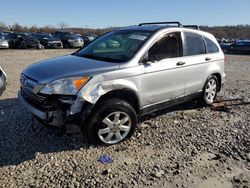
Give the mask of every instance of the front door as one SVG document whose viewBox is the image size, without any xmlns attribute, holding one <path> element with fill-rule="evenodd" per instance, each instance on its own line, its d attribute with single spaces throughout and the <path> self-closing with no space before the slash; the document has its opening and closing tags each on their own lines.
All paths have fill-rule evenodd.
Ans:
<svg viewBox="0 0 250 188">
<path fill-rule="evenodd" d="M 182 38 L 180 32 L 176 32 L 162 36 L 149 50 L 146 55 L 148 60 L 148 62 L 144 64 L 144 73 L 141 80 L 141 88 L 143 99 L 143 103 L 144 107 L 159 103 L 164 102 L 177 97 L 183 96 L 185 91 L 185 62 L 182 61 Z"/>
</svg>

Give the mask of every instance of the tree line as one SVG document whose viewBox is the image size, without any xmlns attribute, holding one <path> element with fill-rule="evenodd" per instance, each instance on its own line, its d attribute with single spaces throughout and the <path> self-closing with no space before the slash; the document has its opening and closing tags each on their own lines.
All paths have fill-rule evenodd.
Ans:
<svg viewBox="0 0 250 188">
<path fill-rule="evenodd" d="M 19 23 L 15 23 L 11 25 L 7 25 L 0 21 L 0 31 L 4 31 L 25 32 L 46 32 L 51 33 L 59 30 L 63 30 L 75 32 L 82 34 L 93 34 L 100 35 L 105 33 L 111 30 L 116 29 L 115 27 L 106 28 L 98 29 L 85 28 L 67 27 L 67 24 L 63 22 L 59 23 L 58 27 L 54 26 L 50 26 L 50 25 L 42 27 L 37 27 L 39 26 L 34 25 L 30 27 L 20 25 Z M 235 26 L 212 26 L 214 27 L 208 26 L 200 26 L 200 29 L 211 33 L 217 38 L 236 39 L 250 39 L 250 25 L 237 25 Z"/>
</svg>

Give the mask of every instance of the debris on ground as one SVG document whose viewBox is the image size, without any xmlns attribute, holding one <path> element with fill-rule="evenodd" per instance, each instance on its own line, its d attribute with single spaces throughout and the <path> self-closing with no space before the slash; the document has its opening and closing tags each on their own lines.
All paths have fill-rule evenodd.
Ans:
<svg viewBox="0 0 250 188">
<path fill-rule="evenodd" d="M 103 155 L 99 157 L 98 161 L 102 163 L 102 164 L 106 164 L 113 163 L 114 162 L 112 158 L 111 157 L 106 155 Z"/>
<path fill-rule="evenodd" d="M 230 99 L 218 100 L 212 103 L 211 106 L 211 107 L 213 110 L 226 111 L 233 107 L 233 106 L 246 105 L 250 105 L 250 101 L 243 100 L 245 99 L 243 98 L 238 98 L 234 99 Z"/>
</svg>

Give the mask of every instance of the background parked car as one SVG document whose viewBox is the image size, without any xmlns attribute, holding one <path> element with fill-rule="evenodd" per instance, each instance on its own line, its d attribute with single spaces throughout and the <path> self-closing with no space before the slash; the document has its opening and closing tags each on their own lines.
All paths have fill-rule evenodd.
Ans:
<svg viewBox="0 0 250 188">
<path fill-rule="evenodd" d="M 86 46 L 90 43 L 97 38 L 97 35 L 89 34 L 85 34 L 87 35 L 82 35 L 82 37 L 84 41 L 84 46 Z"/>
<path fill-rule="evenodd" d="M 9 44 L 9 47 L 12 48 L 25 49 L 32 48 L 39 49 L 44 48 L 43 45 L 40 44 L 39 39 L 38 41 L 35 37 L 28 33 L 10 33 L 5 37 Z"/>
<path fill-rule="evenodd" d="M 232 44 L 228 45 L 221 45 L 221 47 L 224 53 L 240 54 L 250 54 L 250 41 L 239 41 L 241 42 L 236 42 Z"/>
<path fill-rule="evenodd" d="M 7 77 L 4 71 L 3 71 L 1 67 L 0 68 L 0 96 L 1 96 L 3 92 L 6 88 L 7 82 Z"/>
<path fill-rule="evenodd" d="M 54 34 L 54 36 L 62 41 L 64 49 L 65 48 L 79 48 L 84 46 L 84 42 L 82 38 L 83 37 L 81 37 L 75 33 L 71 32 L 57 31 Z"/>
<path fill-rule="evenodd" d="M 9 44 L 7 40 L 2 36 L 0 34 L 0 49 L 3 48 L 9 48 Z"/>
<path fill-rule="evenodd" d="M 63 44 L 62 44 L 61 40 L 53 36 L 52 34 L 48 33 L 35 33 L 37 34 L 33 34 L 40 43 L 46 48 L 63 48 Z"/>
</svg>

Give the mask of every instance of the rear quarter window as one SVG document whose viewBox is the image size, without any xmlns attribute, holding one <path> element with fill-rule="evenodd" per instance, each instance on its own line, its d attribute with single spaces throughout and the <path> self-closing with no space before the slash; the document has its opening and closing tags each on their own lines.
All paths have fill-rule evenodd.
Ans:
<svg viewBox="0 0 250 188">
<path fill-rule="evenodd" d="M 184 49 L 184 56 L 188 56 L 204 54 L 206 53 L 206 49 L 204 41 L 202 36 L 194 33 L 188 32 L 184 32 L 184 38 L 185 42 Z"/>
<path fill-rule="evenodd" d="M 214 53 L 219 52 L 219 49 L 217 45 L 211 40 L 206 37 L 204 37 L 204 39 L 206 43 L 207 49 L 207 53 Z"/>
</svg>

